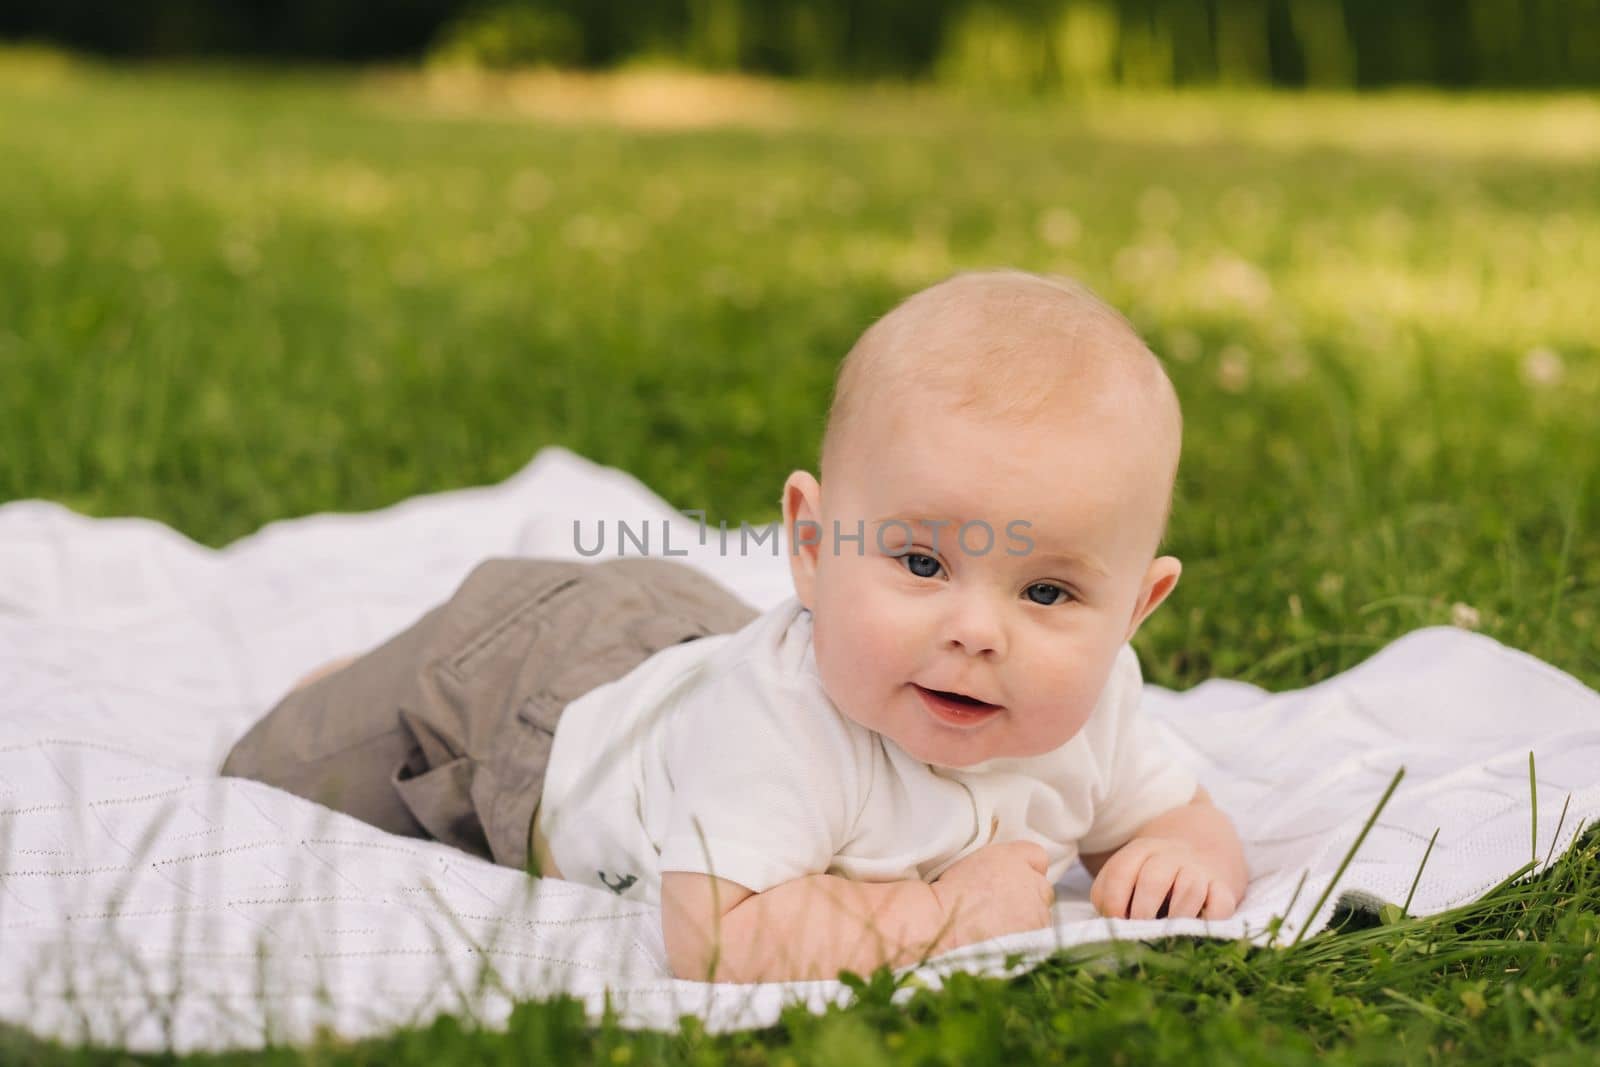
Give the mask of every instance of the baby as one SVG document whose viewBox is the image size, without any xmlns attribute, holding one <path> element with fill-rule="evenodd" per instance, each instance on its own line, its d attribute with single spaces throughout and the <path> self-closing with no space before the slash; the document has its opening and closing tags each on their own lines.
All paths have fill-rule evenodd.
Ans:
<svg viewBox="0 0 1600 1067">
<path fill-rule="evenodd" d="M 1128 640 L 1177 585 L 1180 561 L 1155 554 L 1164 536 L 1182 440 L 1179 401 L 1161 366 L 1122 317 L 1075 283 L 1013 271 L 962 273 L 909 298 L 867 330 L 842 363 L 821 449 L 821 479 L 797 470 L 785 482 L 782 504 L 795 596 L 753 619 L 742 613 L 663 635 L 597 685 L 545 694 L 551 710 L 520 715 L 544 744 L 527 758 L 541 773 L 473 771 L 452 750 L 438 764 L 482 812 L 489 779 L 513 795 L 508 837 L 527 824 L 536 869 L 660 905 L 668 961 L 678 977 L 737 982 L 818 978 L 904 965 L 967 943 L 1049 925 L 1054 884 L 1077 859 L 1095 876 L 1090 900 L 1107 917 L 1229 917 L 1248 876 L 1237 834 L 1190 774 L 1167 757 L 1140 712 L 1141 672 Z M 423 830 L 446 840 L 471 812 L 456 819 L 419 816 Z M 429 743 L 398 697 L 414 756 Z M 224 772 L 273 779 L 246 766 L 237 748 Z M 478 636 L 448 663 L 454 670 L 483 643 Z M 423 792 L 401 767 L 390 785 Z M 659 613 L 688 618 L 664 595 Z M 561 564 L 598 575 L 608 565 Z"/>
</svg>

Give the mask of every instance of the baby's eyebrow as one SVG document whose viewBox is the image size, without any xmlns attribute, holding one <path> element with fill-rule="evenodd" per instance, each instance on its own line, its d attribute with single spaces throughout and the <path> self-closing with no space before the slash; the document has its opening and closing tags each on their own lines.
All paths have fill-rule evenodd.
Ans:
<svg viewBox="0 0 1600 1067">
<path fill-rule="evenodd" d="M 1070 567 L 1079 567 L 1104 577 L 1109 577 L 1109 571 L 1093 557 L 1082 554 L 1066 552 L 1045 552 L 1043 553 L 1027 553 L 1028 558 L 1043 563 L 1052 563 Z"/>
<path fill-rule="evenodd" d="M 936 522 L 941 533 L 945 530 L 958 528 L 960 524 L 957 520 L 931 516 L 900 514 L 873 520 L 871 526 L 880 527 L 892 523 L 933 529 Z"/>
<path fill-rule="evenodd" d="M 1109 578 L 1109 569 L 1092 555 L 1066 550 L 1039 550 L 1035 539 L 1030 532 L 1026 538 L 1035 545 L 1031 550 L 1015 554 L 1017 558 L 1025 558 L 1035 563 L 1050 564 L 1082 569 Z M 954 536 L 960 525 L 956 520 L 918 515 L 903 514 L 889 516 L 875 520 L 872 525 L 877 528 L 890 523 L 905 524 L 915 528 L 935 529 L 934 523 L 941 524 L 936 528 L 941 536 Z M 1006 529 L 995 529 L 997 549 L 1004 543 L 1001 539 L 1006 536 Z"/>
</svg>

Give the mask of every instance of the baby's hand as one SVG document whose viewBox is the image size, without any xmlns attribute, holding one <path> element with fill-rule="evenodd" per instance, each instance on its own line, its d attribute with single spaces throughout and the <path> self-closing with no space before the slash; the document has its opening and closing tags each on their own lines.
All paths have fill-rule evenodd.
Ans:
<svg viewBox="0 0 1600 1067">
<path fill-rule="evenodd" d="M 1234 890 L 1227 884 L 1209 855 L 1186 841 L 1171 838 L 1145 837 L 1131 840 L 1107 860 L 1093 883 L 1089 899 L 1098 911 L 1109 918 L 1155 919 L 1165 903 L 1165 918 L 1187 918 L 1226 919 L 1234 913 L 1238 903 Z"/>
<path fill-rule="evenodd" d="M 1055 892 L 1047 877 L 1048 857 L 1044 849 L 1032 842 L 1018 841 L 984 846 L 951 866 L 931 885 L 946 918 L 946 931 L 933 950 L 937 952 L 1011 933 L 1047 927 Z"/>
</svg>

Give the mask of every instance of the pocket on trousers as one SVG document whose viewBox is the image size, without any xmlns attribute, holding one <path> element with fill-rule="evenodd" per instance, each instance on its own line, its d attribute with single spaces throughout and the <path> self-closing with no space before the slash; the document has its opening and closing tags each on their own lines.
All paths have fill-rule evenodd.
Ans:
<svg viewBox="0 0 1600 1067">
<path fill-rule="evenodd" d="M 528 595 L 518 596 L 502 617 L 476 631 L 468 642 L 445 659 L 443 666 L 459 679 L 468 680 L 486 665 L 494 662 L 507 651 L 525 647 L 538 640 L 538 632 L 543 626 L 545 614 L 553 610 L 550 603 L 580 584 L 580 577 L 564 570 Z"/>
<path fill-rule="evenodd" d="M 599 687 L 625 677 L 660 650 L 708 635 L 703 625 L 682 616 L 647 613 L 632 622 L 579 634 L 558 662 L 546 661 L 537 689 L 518 707 L 517 715 L 523 722 L 553 736 L 564 707 Z M 590 626 L 607 626 L 603 622 L 584 620 Z"/>
<path fill-rule="evenodd" d="M 477 771 L 476 762 L 465 756 L 417 774 L 411 774 L 409 767 L 403 766 L 394 773 L 391 783 L 402 802 L 432 838 L 487 859 L 493 859 L 480 816 L 472 803 L 472 785 Z"/>
</svg>

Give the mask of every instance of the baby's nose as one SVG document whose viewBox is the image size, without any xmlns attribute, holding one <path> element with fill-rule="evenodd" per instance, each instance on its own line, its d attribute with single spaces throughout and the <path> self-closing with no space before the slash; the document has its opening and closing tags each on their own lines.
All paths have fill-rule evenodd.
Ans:
<svg viewBox="0 0 1600 1067">
<path fill-rule="evenodd" d="M 989 606 L 975 602 L 978 598 L 969 598 L 969 602 L 960 606 L 949 615 L 944 631 L 946 647 L 973 655 L 1000 655 L 1006 650 L 1003 626 L 998 614 Z"/>
</svg>

